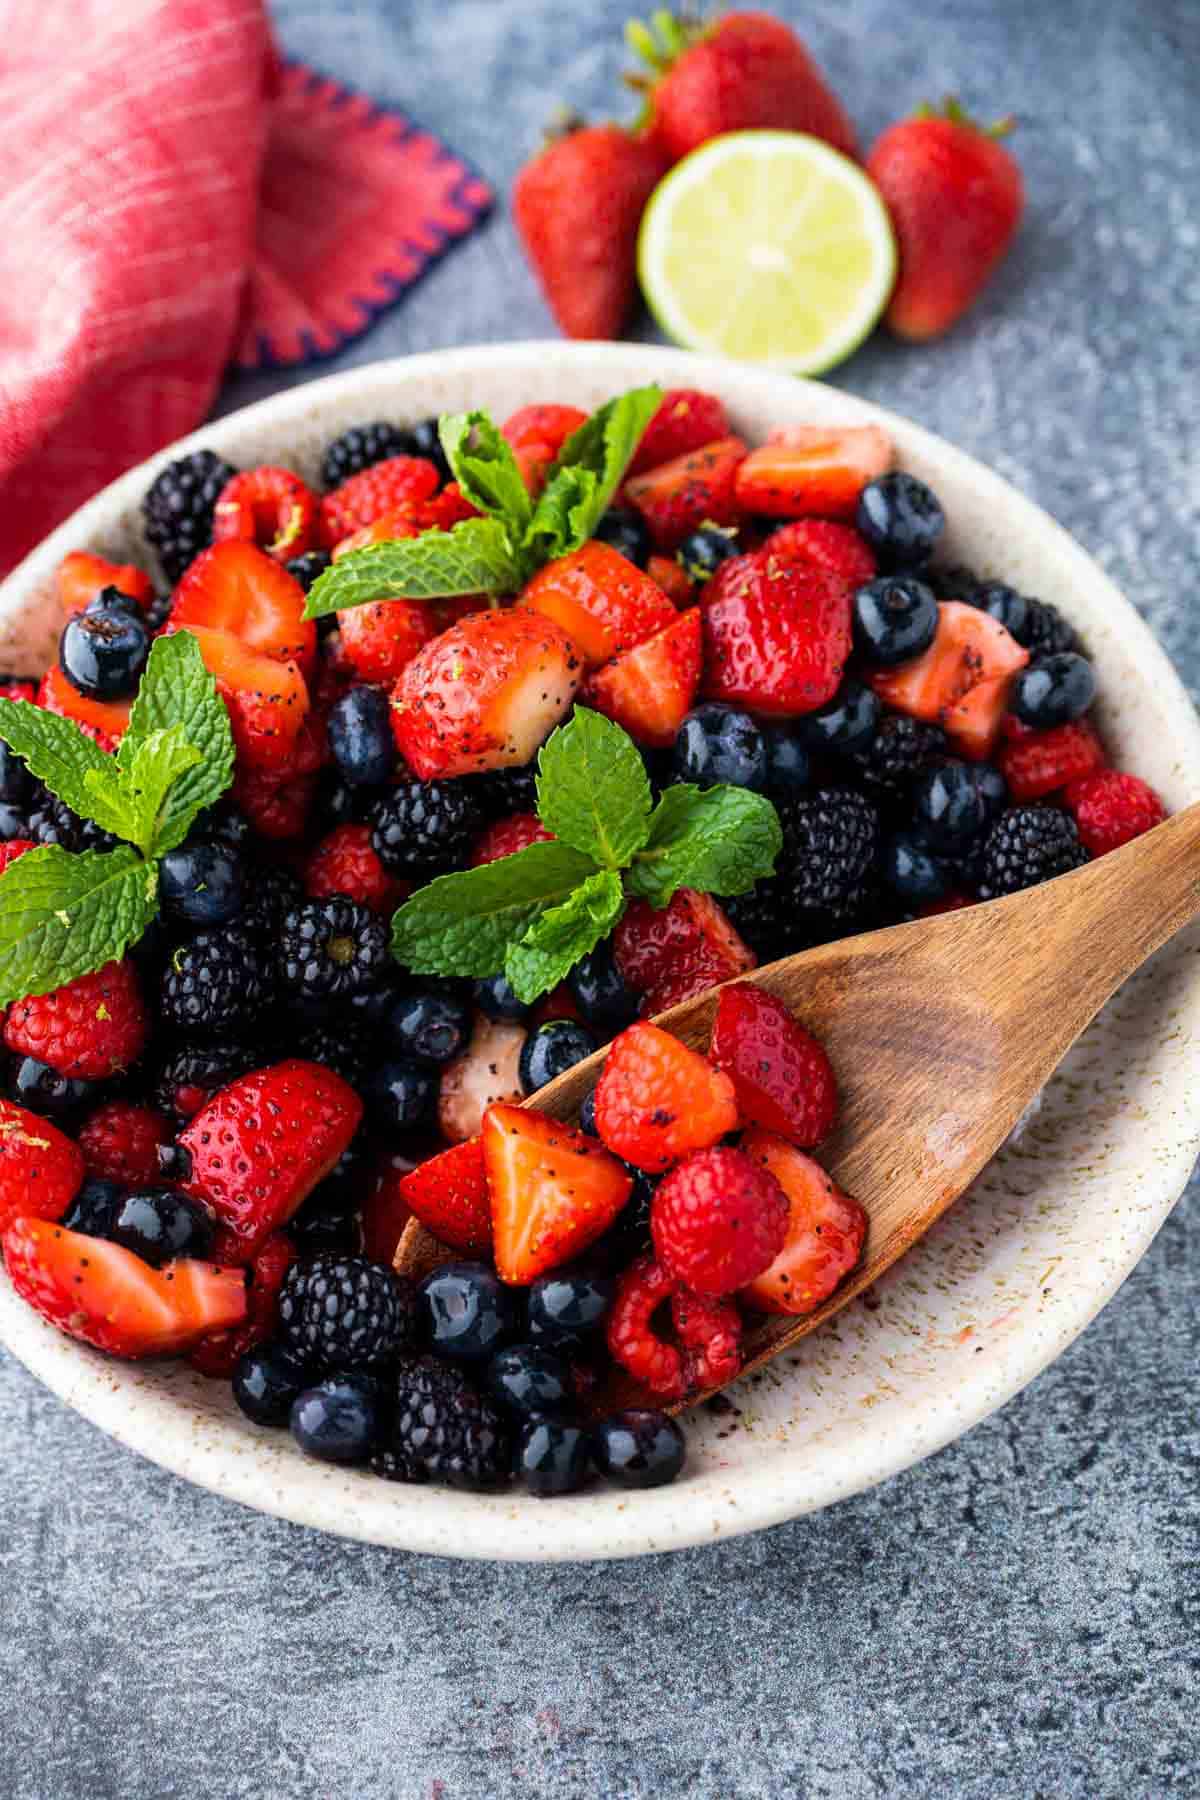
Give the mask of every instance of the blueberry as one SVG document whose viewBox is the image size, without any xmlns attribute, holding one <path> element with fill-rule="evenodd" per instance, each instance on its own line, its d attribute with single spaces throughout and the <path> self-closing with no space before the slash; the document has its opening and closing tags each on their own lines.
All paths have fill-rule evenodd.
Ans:
<svg viewBox="0 0 1200 1800">
<path fill-rule="evenodd" d="M 27 836 L 28 824 L 23 806 L 10 802 L 0 801 L 0 842 L 8 842 Z"/>
<path fill-rule="evenodd" d="M 11 748 L 5 743 L 0 742 L 0 802 L 18 808 L 29 800 L 31 793 L 31 782 L 26 766 Z"/>
<path fill-rule="evenodd" d="M 573 1390 L 568 1366 L 564 1359 L 549 1348 L 532 1344 L 522 1344 L 501 1350 L 491 1359 L 487 1374 L 487 1384 L 494 1398 L 509 1410 L 521 1414 L 556 1414 L 569 1407 L 573 1399 Z"/>
<path fill-rule="evenodd" d="M 734 533 L 714 526 L 702 526 L 688 535 L 681 543 L 676 553 L 676 560 L 693 581 L 699 583 L 707 582 L 723 562 L 739 554 L 739 547 Z"/>
<path fill-rule="evenodd" d="M 585 1098 L 580 1109 L 579 1122 L 579 1128 L 587 1135 L 598 1138 L 598 1132 L 596 1126 L 595 1101 L 595 1093 L 593 1089 Z"/>
<path fill-rule="evenodd" d="M 433 1351 L 457 1361 L 481 1361 L 489 1358 L 515 1336 L 519 1328 L 520 1310 L 517 1296 L 486 1265 L 464 1262 L 444 1265 L 433 1272 L 421 1285 Z"/>
<path fill-rule="evenodd" d="M 970 766 L 983 801 L 989 822 L 1003 812 L 1008 800 L 1007 784 L 1000 770 L 991 764 L 983 763 Z"/>
<path fill-rule="evenodd" d="M 765 734 L 767 750 L 767 790 L 784 796 L 807 789 L 811 777 L 811 764 L 808 750 L 795 726 L 784 726 L 768 730 Z"/>
<path fill-rule="evenodd" d="M 550 1497 L 579 1490 L 589 1475 L 590 1441 L 587 1433 L 579 1426 L 551 1419 L 535 1419 L 529 1421 L 522 1433 L 517 1462 L 517 1471 L 530 1494 L 539 1497 Z"/>
<path fill-rule="evenodd" d="M 476 981 L 473 992 L 475 1002 L 480 1011 L 488 1018 L 501 1021 L 520 1022 L 528 1016 L 530 1008 L 518 999 L 504 974 L 499 974 Z"/>
<path fill-rule="evenodd" d="M 383 689 L 364 685 L 351 688 L 331 708 L 328 723 L 329 747 L 335 763 L 345 780 L 354 785 L 383 785 L 395 769 L 397 757 L 390 719 L 390 704 Z"/>
<path fill-rule="evenodd" d="M 608 544 L 641 569 L 646 568 L 652 548 L 649 528 L 636 510 L 611 506 L 602 516 L 594 530 L 594 537 Z"/>
<path fill-rule="evenodd" d="M 603 1037 L 611 1037 L 634 1021 L 638 1011 L 638 999 L 625 982 L 617 965 L 610 940 L 602 940 L 593 951 L 576 963 L 567 978 L 571 994 L 583 1015 Z"/>
<path fill-rule="evenodd" d="M 875 665 L 890 666 L 913 659 L 929 648 L 935 636 L 939 617 L 937 600 L 932 590 L 922 581 L 910 575 L 880 576 L 861 587 L 854 594 L 852 617 L 855 641 L 862 654 Z"/>
<path fill-rule="evenodd" d="M 934 493 L 926 484 L 905 471 L 892 471 L 866 484 L 859 497 L 856 514 L 857 527 L 885 565 L 894 568 L 915 568 L 928 561 L 944 528 L 943 510 Z"/>
<path fill-rule="evenodd" d="M 1031 663 L 1016 676 L 1011 693 L 1011 710 L 1022 722 L 1040 730 L 1077 720 L 1086 712 L 1095 698 L 1096 684 L 1093 665 L 1078 653 L 1064 652 L 1039 659 Z"/>
<path fill-rule="evenodd" d="M 626 1409 L 601 1420 L 593 1430 L 592 1453 L 597 1469 L 616 1485 L 631 1489 L 649 1488 L 667 1484 L 676 1478 L 684 1465 L 686 1450 L 684 1434 L 676 1422 L 666 1414 L 650 1409 Z"/>
<path fill-rule="evenodd" d="M 144 1187 L 126 1195 L 116 1210 L 108 1236 L 156 1268 L 177 1257 L 205 1259 L 212 1250 L 214 1224 L 211 1216 L 200 1203 L 168 1188 Z"/>
<path fill-rule="evenodd" d="M 970 604 L 983 611 L 998 622 L 1019 642 L 1023 643 L 1029 618 L 1029 601 L 1008 585 L 998 582 L 988 582 L 977 585 L 970 597 Z"/>
<path fill-rule="evenodd" d="M 528 1317 L 531 1337 L 537 1341 L 574 1343 L 580 1336 L 597 1331 L 602 1327 L 615 1294 L 615 1283 L 612 1277 L 597 1271 L 586 1269 L 567 1272 L 556 1272 L 540 1277 L 531 1285 L 528 1296 Z"/>
<path fill-rule="evenodd" d="M 235 1369 L 232 1380 L 233 1395 L 242 1412 L 255 1423 L 266 1426 L 284 1426 L 288 1423 L 293 1404 L 309 1378 L 305 1366 L 284 1345 L 269 1342 L 251 1349 L 242 1356 Z"/>
<path fill-rule="evenodd" d="M 977 836 L 987 821 L 987 804 L 974 770 L 964 763 L 948 759 L 927 769 L 917 778 L 913 790 L 914 809 L 920 832 L 934 850 L 953 851 Z"/>
<path fill-rule="evenodd" d="M 568 1020 L 554 1020 L 542 1025 L 528 1036 L 521 1050 L 518 1069 L 519 1080 L 524 1094 L 532 1094 L 595 1052 L 598 1047 L 595 1037 L 583 1026 Z"/>
<path fill-rule="evenodd" d="M 94 614 L 85 614 L 69 621 L 60 638 L 59 661 L 63 673 L 80 694 L 102 701 L 115 700 L 133 695 L 146 663 L 149 649 L 149 635 L 141 618 L 120 608 Z"/>
<path fill-rule="evenodd" d="M 398 998 L 396 982 L 388 973 L 381 981 L 349 996 L 338 1003 L 342 1018 L 360 1027 L 365 1032 L 374 1034 L 384 1027 Z"/>
<path fill-rule="evenodd" d="M 109 1237 L 117 1208 L 122 1201 L 124 1190 L 118 1183 L 97 1177 L 88 1177 L 58 1222 L 65 1229 L 103 1238 Z"/>
<path fill-rule="evenodd" d="M 142 615 L 142 610 L 137 601 L 114 586 L 110 585 L 100 590 L 84 609 L 85 616 L 99 616 L 105 613 L 123 612 L 140 619 Z"/>
<path fill-rule="evenodd" d="M 705 788 L 721 783 L 758 791 L 765 787 L 768 776 L 768 750 L 764 730 L 749 714 L 723 703 L 707 703 L 690 712 L 676 735 L 673 753 L 673 768 L 679 780 Z"/>
<path fill-rule="evenodd" d="M 798 723 L 799 732 L 813 749 L 834 752 L 850 752 L 863 746 L 874 736 L 882 711 L 880 700 L 873 690 L 853 678 L 847 678 L 833 699 L 818 709 L 803 716 Z"/>
<path fill-rule="evenodd" d="M 97 1083 L 63 1075 L 32 1056 L 24 1056 L 18 1060 L 11 1077 L 11 1092 L 17 1101 L 38 1114 L 56 1119 L 68 1118 L 95 1099 Z"/>
<path fill-rule="evenodd" d="M 922 904 L 943 898 L 948 885 L 944 869 L 927 845 L 914 833 L 896 833 L 883 847 L 883 877 L 894 892 L 910 904 Z"/>
<path fill-rule="evenodd" d="M 201 841 L 182 845 L 166 854 L 159 864 L 159 897 L 167 918 L 201 926 L 218 926 L 235 918 L 241 909 L 243 894 L 243 875 L 242 864 L 237 852 L 219 841 Z"/>
<path fill-rule="evenodd" d="M 433 416 L 420 421 L 408 428 L 406 434 L 413 454 L 423 457 L 435 464 L 444 483 L 451 479 L 451 470 L 440 440 L 438 416 Z"/>
<path fill-rule="evenodd" d="M 314 1458 L 341 1464 L 352 1464 L 364 1461 L 374 1446 L 379 1426 L 380 1398 L 377 1384 L 370 1376 L 346 1373 L 330 1377 L 300 1392 L 289 1411 L 293 1436 L 301 1449 Z"/>
<path fill-rule="evenodd" d="M 421 990 L 401 997 L 392 1007 L 387 1019 L 387 1035 L 390 1044 L 399 1055 L 421 1063 L 440 1065 L 450 1062 L 464 1050 L 471 1036 L 472 1012 L 468 1003 L 456 995 L 438 990 Z"/>
<path fill-rule="evenodd" d="M 364 1097 L 378 1125 L 391 1133 L 406 1133 L 431 1123 L 438 1096 L 439 1078 L 435 1070 L 403 1058 L 389 1058 L 376 1065 L 368 1075 Z"/>
</svg>

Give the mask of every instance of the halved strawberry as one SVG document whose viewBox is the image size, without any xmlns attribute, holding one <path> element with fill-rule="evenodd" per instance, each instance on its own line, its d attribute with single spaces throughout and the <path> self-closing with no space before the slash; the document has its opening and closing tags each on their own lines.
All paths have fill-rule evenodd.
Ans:
<svg viewBox="0 0 1200 1800">
<path fill-rule="evenodd" d="M 804 1028 L 780 999 L 753 984 L 743 983 L 722 990 L 714 1020 L 709 1056 L 714 1065 L 731 1076 L 743 1118 L 785 1137 L 800 1147 L 813 1147 L 832 1131 L 837 1109 L 837 1087 L 832 1067 L 823 1046 Z"/>
<path fill-rule="evenodd" d="M 85 1160 L 79 1145 L 50 1122 L 0 1096 L 0 1232 L 19 1216 L 30 1215 L 51 1220 L 61 1218 L 85 1178 Z"/>
<path fill-rule="evenodd" d="M 582 662 L 576 646 L 558 625 L 533 610 L 524 607 L 473 614 L 429 642 L 405 668 L 392 692 L 392 725 L 397 744 L 410 769 L 421 779 L 457 776 L 526 763 L 569 708 L 581 680 Z"/>
<path fill-rule="evenodd" d="M 853 527 L 839 521 L 819 518 L 802 518 L 783 525 L 771 532 L 765 546 L 778 559 L 810 563 L 842 577 L 853 589 L 871 581 L 877 573 L 876 559 L 869 545 Z"/>
<path fill-rule="evenodd" d="M 399 1191 L 412 1214 L 442 1242 L 469 1255 L 485 1255 L 492 1246 L 492 1219 L 481 1138 L 474 1137 L 426 1160 L 400 1179 Z"/>
<path fill-rule="evenodd" d="M 665 391 L 659 408 L 648 424 L 629 467 L 629 476 L 635 476 L 660 466 L 730 435 L 730 425 L 724 404 L 718 397 L 700 390 L 670 389 Z"/>
<path fill-rule="evenodd" d="M 421 648 L 438 633 L 430 607 L 403 599 L 390 599 L 348 608 L 339 615 L 338 627 L 345 658 L 364 681 L 383 683 L 394 681 Z"/>
<path fill-rule="evenodd" d="M 63 614 L 69 618 L 83 613 L 88 605 L 107 587 L 114 587 L 144 608 L 154 597 L 154 588 L 149 576 L 132 564 L 116 564 L 104 558 L 81 551 L 69 552 L 57 568 L 56 578 Z"/>
<path fill-rule="evenodd" d="M 519 813 L 494 821 L 486 827 L 474 844 L 469 860 L 469 867 L 479 867 L 517 853 L 534 843 L 553 840 L 553 835 L 535 813 Z"/>
<path fill-rule="evenodd" d="M 307 553 L 317 544 L 319 533 L 319 501 L 299 476 L 286 468 L 265 465 L 234 474 L 219 496 L 213 514 L 213 542 L 244 541 L 259 544 L 274 560 L 283 563 Z"/>
<path fill-rule="evenodd" d="M 644 516 L 657 549 L 672 553 L 690 533 L 704 523 L 734 524 L 745 510 L 736 497 L 736 475 L 748 452 L 745 443 L 736 436 L 725 437 L 626 480 L 623 491 L 625 499 Z"/>
<path fill-rule="evenodd" d="M 816 426 L 780 427 L 769 434 L 767 443 L 749 454 L 737 472 L 736 499 L 743 510 L 783 518 L 821 517 L 852 520 L 862 488 L 894 465 L 894 448 L 886 433 L 877 426 L 831 428 Z"/>
<path fill-rule="evenodd" d="M 85 697 L 69 681 L 56 662 L 46 670 L 37 694 L 36 704 L 46 710 L 72 720 L 105 751 L 113 751 L 128 727 L 132 701 L 100 701 Z"/>
<path fill-rule="evenodd" d="M 890 707 L 913 718 L 940 725 L 964 753 L 975 758 L 987 757 L 998 738 L 1011 678 L 1029 662 L 1029 655 L 999 622 L 986 613 L 959 601 L 939 603 L 939 622 L 933 644 L 920 657 L 891 669 L 878 670 L 868 675 L 869 684 Z"/>
<path fill-rule="evenodd" d="M 650 1172 L 661 1172 L 690 1152 L 708 1148 L 739 1126 L 739 1115 L 732 1081 L 704 1058 L 665 1031 L 646 1023 L 638 1023 L 621 1032 L 611 1045 L 595 1093 L 595 1125 L 604 1144 L 623 1160 Z"/>
<path fill-rule="evenodd" d="M 691 605 L 695 597 L 695 589 L 691 578 L 675 558 L 655 553 L 648 558 L 647 572 L 652 580 L 658 585 L 677 608 L 682 609 Z"/>
<path fill-rule="evenodd" d="M 482 1146 L 490 1199 L 495 1265 L 500 1278 L 511 1285 L 528 1285 L 543 1273 L 579 1255 L 601 1236 L 629 1200 L 633 1177 L 596 1140 L 537 1111 L 503 1104 L 490 1107 L 483 1121 Z"/>
<path fill-rule="evenodd" d="M 724 561 L 700 597 L 704 638 L 703 693 L 709 698 L 732 702 L 770 716 L 788 717 L 813 711 L 832 698 L 840 684 L 851 648 L 851 588 L 843 578 L 808 563 L 795 563 L 772 555 L 769 543 L 760 551 Z"/>
<path fill-rule="evenodd" d="M 266 1238 L 243 1271 L 246 1281 L 247 1317 L 238 1327 L 207 1333 L 190 1352 L 188 1360 L 191 1367 L 208 1378 L 230 1380 L 243 1354 L 276 1336 L 279 1325 L 278 1297 L 287 1271 L 297 1254 L 292 1238 L 278 1231 Z"/>
<path fill-rule="evenodd" d="M 784 1248 L 765 1271 L 740 1292 L 739 1298 L 747 1305 L 764 1312 L 795 1315 L 810 1312 L 825 1300 L 860 1260 L 869 1222 L 863 1205 L 837 1188 L 829 1175 L 812 1158 L 783 1139 L 757 1126 L 743 1136 L 743 1153 L 766 1168 L 784 1190 L 791 1208 Z"/>
<path fill-rule="evenodd" d="M 622 554 L 603 541 L 591 540 L 576 552 L 546 564 L 525 584 L 520 602 L 556 622 L 582 653 L 589 667 L 596 668 L 649 638 L 676 618 L 674 605 L 652 579 Z"/>
<path fill-rule="evenodd" d="M 701 616 L 697 607 L 673 616 L 672 622 L 647 641 L 617 657 L 590 677 L 581 695 L 583 701 L 623 727 L 638 744 L 665 749 L 672 744 L 694 702 L 700 683 L 703 657 Z"/>
<path fill-rule="evenodd" d="M 299 583 L 282 566 L 252 543 L 235 540 L 216 544 L 195 559 L 176 588 L 169 621 L 173 628 L 198 626 L 232 633 L 252 652 L 282 662 L 294 662 L 307 674 L 315 665 L 317 638 L 316 623 L 304 619 L 305 594 Z"/>
<path fill-rule="evenodd" d="M 710 896 L 691 889 L 679 889 L 665 909 L 657 910 L 644 900 L 633 900 L 616 928 L 613 941 L 617 965 L 628 987 L 643 994 L 642 1011 L 648 1014 L 658 1013 L 755 967 L 758 958 L 737 933 L 719 904 Z"/>
<path fill-rule="evenodd" d="M 15 1291 L 46 1320 L 67 1334 L 118 1357 L 132 1359 L 177 1353 L 196 1343 L 207 1331 L 238 1325 L 246 1317 L 247 1299 L 244 1271 L 182 1258 L 155 1269 L 122 1246 L 33 1217 L 20 1217 L 7 1226 L 2 1242 L 6 1270 Z"/>
<path fill-rule="evenodd" d="M 231 632 L 189 623 L 187 628 L 197 640 L 206 669 L 215 677 L 218 692 L 228 708 L 237 754 L 250 770 L 284 770 L 294 752 L 309 710 L 309 693 L 298 665 L 255 652 Z"/>
</svg>

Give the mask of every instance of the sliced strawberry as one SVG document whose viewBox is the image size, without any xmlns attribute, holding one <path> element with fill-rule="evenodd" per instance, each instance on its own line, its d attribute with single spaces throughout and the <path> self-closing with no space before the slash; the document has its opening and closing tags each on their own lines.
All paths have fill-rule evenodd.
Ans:
<svg viewBox="0 0 1200 1800">
<path fill-rule="evenodd" d="M 608 543 L 593 539 L 576 552 L 547 564 L 526 584 L 520 602 L 556 622 L 581 651 L 590 668 L 597 667 L 653 636 L 676 618 L 674 605 L 650 577 Z"/>
<path fill-rule="evenodd" d="M 57 567 L 56 578 L 63 614 L 69 618 L 83 613 L 88 605 L 106 588 L 113 587 L 145 608 L 154 598 L 154 588 L 149 576 L 132 564 L 117 564 L 86 552 L 70 552 Z"/>
<path fill-rule="evenodd" d="M 421 779 L 457 776 L 526 763 L 570 707 L 582 675 L 581 655 L 561 627 L 533 610 L 524 607 L 473 614 L 434 639 L 407 665 L 392 691 L 392 723 L 397 744 L 410 769 Z"/>
<path fill-rule="evenodd" d="M 581 696 L 585 703 L 621 725 L 638 744 L 665 749 L 672 744 L 696 698 L 702 671 L 702 625 L 698 607 L 674 616 L 668 627 L 634 649 L 628 650 L 591 676 Z"/>
<path fill-rule="evenodd" d="M 317 544 L 319 535 L 319 501 L 297 474 L 284 468 L 265 465 L 234 475 L 219 495 L 213 514 L 213 542 L 244 541 L 256 544 L 281 564 L 305 554 Z"/>
<path fill-rule="evenodd" d="M 469 861 L 471 867 L 479 867 L 514 854 L 534 843 L 551 841 L 554 835 L 542 823 L 535 813 L 520 813 L 495 821 L 487 826 L 473 847 Z"/>
<path fill-rule="evenodd" d="M 496 1269 L 502 1280 L 512 1285 L 527 1285 L 548 1270 L 573 1259 L 599 1238 L 625 1206 L 633 1187 L 630 1173 L 594 1139 L 539 1112 L 504 1104 L 491 1107 L 483 1120 L 482 1143 L 490 1200 Z"/>
<path fill-rule="evenodd" d="M 1028 663 L 1029 655 L 995 618 L 960 601 L 939 603 L 939 622 L 933 645 L 919 657 L 895 668 L 875 671 L 867 676 L 870 684 L 888 706 L 908 716 L 943 727 L 963 752 L 978 759 L 987 756 L 999 735 L 1008 687 L 1014 674 Z"/>
<path fill-rule="evenodd" d="M 1003 717 L 1007 707 L 1012 678 L 1006 675 L 979 682 L 954 704 L 946 709 L 942 719 L 942 724 L 956 751 L 969 760 L 984 761 L 992 755 L 999 739 Z"/>
<path fill-rule="evenodd" d="M 242 1355 L 273 1337 L 279 1331 L 278 1298 L 287 1269 L 297 1256 L 293 1239 L 277 1231 L 265 1239 L 244 1270 L 247 1284 L 247 1315 L 243 1323 L 233 1328 L 209 1332 L 192 1349 L 188 1358 L 190 1366 L 206 1377 L 227 1380 L 231 1378 Z"/>
<path fill-rule="evenodd" d="M 730 436 L 730 425 L 724 404 L 718 397 L 700 390 L 671 389 L 665 391 L 659 408 L 648 424 L 629 467 L 629 476 L 636 476 Z"/>
<path fill-rule="evenodd" d="M 514 451 L 534 446 L 549 452 L 551 458 L 556 457 L 565 442 L 585 422 L 588 415 L 576 407 L 562 404 L 546 403 L 523 406 L 507 418 L 501 427 L 501 434 Z"/>
<path fill-rule="evenodd" d="M 744 983 L 723 989 L 718 1002 L 709 1054 L 711 1062 L 731 1077 L 743 1118 L 783 1136 L 802 1148 L 819 1144 L 832 1130 L 837 1110 L 837 1087 L 831 1064 L 823 1047 L 800 1023 L 781 1000 L 752 984 Z"/>
<path fill-rule="evenodd" d="M 1014 801 L 1021 802 L 1038 799 L 1103 766 L 1105 759 L 1104 749 L 1094 729 L 1085 718 L 1039 732 L 1032 732 L 1021 740 L 1007 744 L 1000 755 L 999 765 Z"/>
<path fill-rule="evenodd" d="M 707 697 L 743 705 L 765 715 L 789 717 L 813 711 L 831 699 L 839 687 L 851 647 L 851 588 L 843 578 L 808 564 L 791 563 L 772 555 L 769 543 L 762 551 L 725 560 L 700 597 L 704 636 L 704 692 Z"/>
<path fill-rule="evenodd" d="M 633 900 L 614 932 L 614 949 L 618 967 L 628 987 L 643 994 L 642 1011 L 655 1014 L 750 970 L 756 965 L 757 957 L 738 935 L 720 905 L 710 896 L 691 889 L 679 889 L 665 909 L 657 910 L 644 900 Z"/>
<path fill-rule="evenodd" d="M 490 1106 L 499 1102 L 517 1103 L 524 1093 L 519 1076 L 520 1055 L 528 1034 L 523 1024 L 494 1020 L 478 1015 L 467 1050 L 443 1069 L 438 1098 L 438 1126 L 442 1136 L 452 1143 L 463 1143 L 480 1132 L 484 1115 Z"/>
<path fill-rule="evenodd" d="M 624 1030 L 612 1043 L 595 1093 L 595 1123 L 601 1139 L 616 1155 L 646 1171 L 660 1172 L 692 1151 L 708 1148 L 738 1126 L 739 1115 L 732 1081 L 666 1031 L 640 1022 Z"/>
<path fill-rule="evenodd" d="M 67 1334 L 118 1357 L 132 1359 L 177 1353 L 196 1343 L 207 1331 L 238 1325 L 246 1316 L 247 1298 L 243 1271 L 183 1258 L 155 1269 L 121 1246 L 32 1217 L 20 1217 L 9 1225 L 2 1238 L 6 1270 L 15 1291 L 46 1320 Z"/>
<path fill-rule="evenodd" d="M 657 549 L 672 553 L 691 532 L 706 523 L 721 525 L 735 524 L 745 510 L 736 497 L 736 475 L 748 452 L 745 443 L 736 436 L 725 437 L 625 481 L 624 498 L 644 516 Z"/>
<path fill-rule="evenodd" d="M 128 727 L 132 701 L 100 701 L 85 697 L 71 684 L 56 662 L 46 670 L 37 694 L 36 704 L 46 710 L 72 720 L 105 751 L 113 751 Z"/>
<path fill-rule="evenodd" d="M 365 682 L 387 683 L 396 680 L 418 651 L 438 633 L 430 607 L 403 599 L 390 599 L 349 608 L 339 614 L 339 631 L 346 659 Z"/>
<path fill-rule="evenodd" d="M 239 758 L 252 770 L 285 770 L 295 750 L 309 710 L 309 694 L 299 666 L 254 652 L 230 632 L 192 624 L 187 627 L 198 642 L 204 664 L 216 680 L 217 688 L 229 711 L 233 735 Z"/>
<path fill-rule="evenodd" d="M 0 1233 L 16 1218 L 28 1215 L 53 1221 L 60 1218 L 76 1194 L 84 1178 L 85 1162 L 80 1146 L 45 1119 L 0 1096 Z"/>
<path fill-rule="evenodd" d="M 744 1153 L 765 1168 L 783 1188 L 791 1208 L 785 1245 L 769 1268 L 740 1292 L 741 1301 L 758 1310 L 778 1314 L 803 1314 L 811 1311 L 826 1299 L 861 1259 L 869 1219 L 861 1203 L 840 1191 L 820 1165 L 789 1142 L 756 1126 L 741 1140 Z"/>
<path fill-rule="evenodd" d="M 213 545 L 194 560 L 175 591 L 170 617 L 171 628 L 198 626 L 234 634 L 250 651 L 283 663 L 295 662 L 307 675 L 315 665 L 317 638 L 316 623 L 304 619 L 305 594 L 298 581 L 256 545 L 236 540 Z"/>
<path fill-rule="evenodd" d="M 492 1246 L 492 1220 L 481 1138 L 475 1137 L 427 1160 L 400 1179 L 399 1190 L 410 1211 L 442 1242 L 469 1255 L 485 1255 Z"/>
<path fill-rule="evenodd" d="M 782 518 L 820 517 L 853 520 L 861 488 L 894 466 L 895 450 L 885 431 L 875 426 L 833 428 L 814 426 L 782 427 L 770 433 L 766 444 L 750 454 L 738 472 L 736 487 L 738 503 L 746 510 Z"/>
<path fill-rule="evenodd" d="M 810 563 L 842 577 L 854 589 L 874 579 L 877 571 L 876 559 L 869 545 L 852 526 L 834 520 L 802 517 L 771 532 L 765 547 L 778 559 Z"/>
<path fill-rule="evenodd" d="M 676 608 L 685 608 L 691 605 L 695 597 L 695 589 L 691 578 L 675 558 L 653 553 L 647 562 L 647 574 L 666 594 Z"/>
</svg>

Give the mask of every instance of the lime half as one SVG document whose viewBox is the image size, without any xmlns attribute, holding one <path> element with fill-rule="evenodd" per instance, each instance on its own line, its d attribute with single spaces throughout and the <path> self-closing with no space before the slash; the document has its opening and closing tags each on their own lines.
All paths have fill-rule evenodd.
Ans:
<svg viewBox="0 0 1200 1800">
<path fill-rule="evenodd" d="M 809 375 L 827 370 L 848 356 L 872 330 L 888 301 L 896 275 L 896 246 L 881 196 L 857 164 L 812 136 L 780 131 L 748 131 L 715 138 L 682 160 L 657 187 L 644 214 L 639 237 L 639 277 L 650 308 L 668 337 L 687 347 Z"/>
</svg>

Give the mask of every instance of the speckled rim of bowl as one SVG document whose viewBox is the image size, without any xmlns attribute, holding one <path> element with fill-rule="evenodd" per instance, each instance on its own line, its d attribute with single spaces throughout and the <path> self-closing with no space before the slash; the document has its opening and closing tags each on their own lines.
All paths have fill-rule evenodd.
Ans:
<svg viewBox="0 0 1200 1800">
<path fill-rule="evenodd" d="M 871 1486 L 945 1445 L 1013 1396 L 1073 1340 L 1132 1270 L 1185 1186 L 1200 1143 L 1200 1118 L 1186 1078 L 1200 1031 L 1200 941 L 1193 932 L 1170 947 L 1112 1003 L 1051 1087 L 1033 1145 L 1004 1153 L 938 1228 L 879 1284 L 868 1306 L 858 1301 L 784 1363 L 734 1390 L 738 1414 L 692 1419 L 688 1471 L 676 1486 L 639 1494 L 602 1487 L 549 1505 L 520 1495 L 487 1497 L 401 1486 L 303 1459 L 285 1434 L 259 1431 L 237 1413 L 224 1384 L 206 1382 L 179 1365 L 120 1365 L 58 1334 L 21 1303 L 0 1276 L 0 1342 L 80 1413 L 132 1449 L 189 1480 L 270 1514 L 355 1539 L 429 1553 L 512 1560 L 564 1560 L 635 1555 L 714 1541 L 816 1510 Z M 879 423 L 894 436 L 903 463 L 934 483 L 948 506 L 947 553 L 1061 603 L 1084 631 L 1099 667 L 1104 727 L 1119 759 L 1156 782 L 1173 808 L 1200 796 L 1200 724 L 1180 681 L 1140 618 L 1086 553 L 1043 512 L 987 468 L 906 420 L 830 387 L 658 347 L 537 342 L 460 349 L 380 363 L 288 390 L 197 432 L 112 485 L 55 532 L 0 588 L 0 658 L 49 656 L 57 634 L 51 576 L 66 550 L 88 546 L 121 559 L 139 550 L 137 506 L 154 471 L 177 454 L 209 445 L 238 462 L 269 459 L 314 471 L 320 444 L 352 422 L 377 415 L 414 418 L 442 409 L 484 404 L 498 414 L 535 399 L 591 404 L 644 380 L 716 390 L 750 436 L 778 423 Z"/>
</svg>

